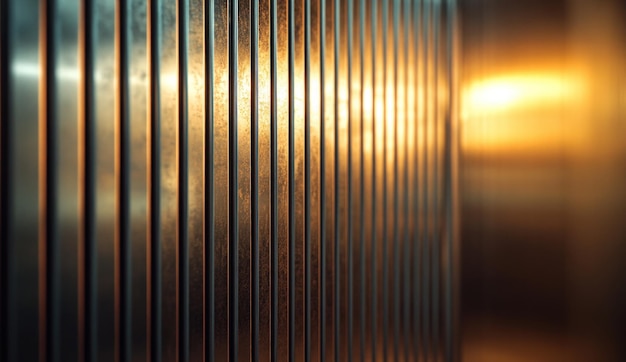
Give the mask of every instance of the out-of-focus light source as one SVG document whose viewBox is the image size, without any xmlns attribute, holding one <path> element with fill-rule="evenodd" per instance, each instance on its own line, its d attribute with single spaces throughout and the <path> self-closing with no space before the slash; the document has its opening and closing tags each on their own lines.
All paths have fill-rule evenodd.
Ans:
<svg viewBox="0 0 626 362">
<path fill-rule="evenodd" d="M 517 108 L 524 108 L 548 105 L 570 99 L 576 95 L 580 88 L 579 83 L 575 78 L 557 73 L 534 74 L 530 73 L 515 74 L 498 76 L 472 84 L 464 91 L 465 114 L 470 115 L 476 112 L 496 112 L 505 111 Z"/>
</svg>

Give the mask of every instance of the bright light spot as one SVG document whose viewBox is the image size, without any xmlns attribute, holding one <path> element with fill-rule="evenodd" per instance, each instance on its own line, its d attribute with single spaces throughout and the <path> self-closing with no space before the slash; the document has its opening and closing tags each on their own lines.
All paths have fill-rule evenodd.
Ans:
<svg viewBox="0 0 626 362">
<path fill-rule="evenodd" d="M 465 92 L 464 103 L 464 114 L 470 115 L 475 112 L 495 112 L 530 106 L 550 105 L 573 96 L 579 87 L 577 82 L 559 75 L 549 74 L 520 74 L 516 75 L 501 76 L 489 79 L 472 84 Z"/>
</svg>

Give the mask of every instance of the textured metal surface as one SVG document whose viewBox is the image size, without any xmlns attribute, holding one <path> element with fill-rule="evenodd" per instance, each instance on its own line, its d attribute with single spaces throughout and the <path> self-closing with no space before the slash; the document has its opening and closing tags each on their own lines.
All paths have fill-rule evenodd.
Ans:
<svg viewBox="0 0 626 362">
<path fill-rule="evenodd" d="M 4 0 L 0 6 L 1 215 L 0 284 L 0 361 L 183 360 L 454 360 L 454 268 L 456 165 L 455 1 L 365 0 L 125 0 Z"/>
</svg>

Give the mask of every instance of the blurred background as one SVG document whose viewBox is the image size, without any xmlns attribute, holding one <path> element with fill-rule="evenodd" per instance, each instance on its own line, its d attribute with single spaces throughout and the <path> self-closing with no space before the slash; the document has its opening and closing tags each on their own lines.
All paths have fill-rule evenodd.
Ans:
<svg viewBox="0 0 626 362">
<path fill-rule="evenodd" d="M 462 255 L 461 278 L 462 293 L 461 346 L 463 359 L 467 361 L 617 361 L 626 359 L 626 268 L 623 261 L 626 251 L 626 48 L 626 3 L 622 1 L 552 0 L 469 0 L 461 2 L 462 81 L 461 134 Z"/>
</svg>

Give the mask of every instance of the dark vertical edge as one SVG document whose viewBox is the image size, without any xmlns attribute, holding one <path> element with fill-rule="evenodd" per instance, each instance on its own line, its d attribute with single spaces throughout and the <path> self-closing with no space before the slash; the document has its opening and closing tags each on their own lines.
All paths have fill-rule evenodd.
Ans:
<svg viewBox="0 0 626 362">
<path fill-rule="evenodd" d="M 239 229 L 238 222 L 238 123 L 237 115 L 238 109 L 237 99 L 238 74 L 238 0 L 229 1 L 229 126 L 229 210 L 229 315 L 229 355 L 231 361 L 238 361 L 238 311 L 239 307 L 238 292 L 239 285 L 238 244 L 238 233 Z"/>
<path fill-rule="evenodd" d="M 259 278 L 260 271 L 259 262 L 259 121 L 258 98 L 258 75 L 259 11 L 259 5 L 257 0 L 251 0 L 250 13 L 251 40 L 250 44 L 251 60 L 251 92 L 250 96 L 251 104 L 250 106 L 251 124 L 250 130 L 251 134 L 251 205 L 251 247 L 252 289 L 251 293 L 252 303 L 252 321 L 251 332 L 252 336 L 251 357 L 253 361 L 259 361 L 259 307 L 260 309 Z"/>
<path fill-rule="evenodd" d="M 378 242 L 377 235 L 377 225 L 378 221 L 377 212 L 377 142 L 376 131 L 377 121 L 376 114 L 377 110 L 376 93 L 376 83 L 377 31 L 378 17 L 377 13 L 378 1 L 372 1 L 371 20 L 371 48 L 372 72 L 371 76 L 372 84 L 372 147 L 372 161 L 371 210 L 371 263 L 372 277 L 371 282 L 372 288 L 371 303 L 371 321 L 372 325 L 371 346 L 372 353 L 371 356 L 372 361 L 377 359 L 377 349 L 378 335 L 377 331 L 378 321 L 378 276 L 377 263 L 378 251 L 377 246 Z"/>
<path fill-rule="evenodd" d="M 188 107 L 188 40 L 189 7 L 188 0 L 179 0 L 178 5 L 178 61 L 179 111 L 178 170 L 178 179 L 179 183 L 178 192 L 178 266 L 179 318 L 178 344 L 180 361 L 188 361 L 189 357 L 189 248 L 188 225 L 188 191 L 189 185 L 188 150 L 189 146 L 188 125 L 189 120 Z"/>
<path fill-rule="evenodd" d="M 365 63 L 364 51 L 365 23 L 365 0 L 359 0 L 359 60 L 360 64 L 359 83 L 359 101 L 360 111 L 359 116 L 360 120 L 359 171 L 359 198 L 360 202 L 359 219 L 359 229 L 360 245 L 359 243 L 360 283 L 359 287 L 360 310 L 359 320 L 360 334 L 360 342 L 359 346 L 360 352 L 360 360 L 365 361 L 365 354 L 366 308 L 367 304 L 366 299 L 366 258 L 365 235 L 365 144 L 364 140 L 365 128 L 364 103 L 365 73 L 364 69 Z"/>
<path fill-rule="evenodd" d="M 81 302 L 84 315 L 82 322 L 84 330 L 79 335 L 84 335 L 84 356 L 79 356 L 87 361 L 95 360 L 97 353 L 97 279 L 96 216 L 96 154 L 97 144 L 95 116 L 94 51 L 96 40 L 94 28 L 97 18 L 92 0 L 83 0 L 81 19 L 81 25 L 82 42 L 81 46 L 82 80 L 83 113 L 82 118 L 82 150 L 83 154 L 82 175 L 82 206 L 83 220 L 81 242 L 83 248 L 82 263 L 83 277 L 82 283 L 83 295 Z"/>
<path fill-rule="evenodd" d="M 425 359 L 429 359 L 429 345 L 430 341 L 429 326 L 430 315 L 429 306 L 430 298 L 429 294 L 430 288 L 430 269 L 429 256 L 430 254 L 429 217 L 429 147 L 428 143 L 429 137 L 429 89 L 430 83 L 429 64 L 430 30 L 429 32 L 430 18 L 430 1 L 424 1 L 422 14 L 423 26 L 423 61 L 424 65 L 423 88 L 424 88 L 423 101 L 424 108 L 423 112 L 423 142 L 424 146 L 423 167 L 423 237 L 422 241 L 423 247 L 422 253 L 423 261 L 422 286 L 422 312 L 423 319 L 422 323 L 423 329 L 422 339 L 423 351 L 423 355 Z"/>
<path fill-rule="evenodd" d="M 11 336 L 9 332 L 10 322 L 10 307 L 9 300 L 11 260 L 9 256 L 10 250 L 9 241 L 12 233 L 12 216 L 9 210 L 12 200 L 12 186 L 10 181 L 11 157 L 11 145 L 12 141 L 10 136 L 11 128 L 10 120 L 9 97 L 11 86 L 9 75 L 9 60 L 8 51 L 11 45 L 9 41 L 10 18 L 9 14 L 9 0 L 0 1 L 0 157 L 0 241 L 0 287 L 0 360 L 10 361 L 9 349 L 12 343 Z"/>
<path fill-rule="evenodd" d="M 295 272 L 296 262 L 296 250 L 295 191 L 295 136 L 294 132 L 295 124 L 295 30 L 295 0 L 289 0 L 288 9 L 288 84 L 289 88 L 288 99 L 288 211 L 289 255 L 289 357 L 291 361 L 295 361 L 295 346 L 296 278 Z"/>
<path fill-rule="evenodd" d="M 320 168 L 320 193 L 319 197 L 320 207 L 320 255 L 320 307 L 320 359 L 326 359 L 326 311 L 326 255 L 327 251 L 326 234 L 326 128 L 325 82 L 326 40 L 326 0 L 319 0 L 319 18 L 320 66 L 320 148 L 319 152 Z"/>
<path fill-rule="evenodd" d="M 271 93 L 270 138 L 271 148 L 270 152 L 271 174 L 270 204 L 271 220 L 270 230 L 271 238 L 271 341 L 271 361 L 278 361 L 278 278 L 278 188 L 278 123 L 277 94 L 278 90 L 277 77 L 277 53 L 278 49 L 277 45 L 277 25 L 278 20 L 277 9 L 277 0 L 270 0 L 270 61 L 271 83 Z"/>
<path fill-rule="evenodd" d="M 394 266 L 393 273 L 393 350 L 394 360 L 398 361 L 399 353 L 399 343 L 401 338 L 399 326 L 400 322 L 400 287 L 399 280 L 400 276 L 399 247 L 400 242 L 399 217 L 399 159 L 399 133 L 398 91 L 399 43 L 399 0 L 393 0 L 393 90 L 394 94 L 393 109 L 394 118 L 393 153 L 393 210 L 393 262 Z"/>
<path fill-rule="evenodd" d="M 311 361 L 311 300 L 312 296 L 311 285 L 311 268 L 312 266 L 311 247 L 311 143 L 310 116 L 311 108 L 310 104 L 311 100 L 310 72 L 311 40 L 311 0 L 305 0 L 304 15 L 304 72 L 304 85 L 305 89 L 304 110 L 304 190 L 304 222 L 305 244 L 305 350 L 305 361 Z"/>
<path fill-rule="evenodd" d="M 43 13 L 42 19 L 44 23 L 41 30 L 45 32 L 39 39 L 44 44 L 40 57 L 44 70 L 44 95 L 41 106 L 45 113 L 44 120 L 40 132 L 45 132 L 45 158 L 41 161 L 45 162 L 44 181 L 44 188 L 41 197 L 45 197 L 45 236 L 40 250 L 45 252 L 45 273 L 39 281 L 44 284 L 45 298 L 40 298 L 40 302 L 45 302 L 45 312 L 41 318 L 46 318 L 44 326 L 40 326 L 40 333 L 45 332 L 45 346 L 39 354 L 49 361 L 59 361 L 59 287 L 59 260 L 58 217 L 58 182 L 58 130 L 57 97 L 56 61 L 58 42 L 57 24 L 55 21 L 57 13 L 57 1 L 51 0 L 42 3 L 40 9 Z"/>
<path fill-rule="evenodd" d="M 161 54 L 160 50 L 161 32 L 160 14 L 161 0 L 149 0 L 149 16 L 150 26 L 149 30 L 150 58 L 150 115 L 149 124 L 150 143 L 149 147 L 150 167 L 150 198 L 149 202 L 150 218 L 150 253 L 149 257 L 150 263 L 150 293 L 149 297 L 150 303 L 150 360 L 155 361 L 161 361 L 162 328 L 161 311 L 162 307 L 161 296 L 161 248 L 160 225 L 160 190 L 161 186 L 160 167 L 161 160 L 160 131 L 160 64 Z"/>
<path fill-rule="evenodd" d="M 354 245 L 353 235 L 353 208 L 352 175 L 353 171 L 352 152 L 353 145 L 352 140 L 353 135 L 352 130 L 352 72 L 353 50 L 353 0 L 347 0 L 347 59 L 348 63 L 346 76 L 347 80 L 347 132 L 348 136 L 347 147 L 347 194 L 348 198 L 347 209 L 347 290 L 347 312 L 348 316 L 347 327 L 347 334 L 348 338 L 347 349 L 347 358 L 351 362 L 353 358 L 354 315 L 353 317 L 354 292 L 353 281 L 354 277 L 353 272 L 354 259 L 353 254 Z M 338 306 L 341 311 L 341 305 Z"/>
<path fill-rule="evenodd" d="M 432 21 L 433 27 L 433 129 L 434 133 L 433 148 L 433 206 L 432 210 L 433 218 L 432 273 L 432 283 L 433 287 L 432 292 L 432 345 L 434 358 L 437 360 L 440 354 L 440 345 L 439 347 L 440 331 L 440 257 L 441 249 L 440 206 L 441 199 L 439 193 L 442 180 L 440 176 L 440 152 L 439 148 L 440 144 L 440 132 L 438 92 L 439 49 L 440 25 L 440 6 L 438 2 L 434 2 L 432 10 L 433 17 Z"/>
<path fill-rule="evenodd" d="M 215 180 L 214 159 L 215 140 L 214 131 L 215 120 L 214 115 L 214 91 L 215 87 L 214 76 L 214 1 L 205 1 L 205 108 L 206 123 L 205 130 L 205 187 L 205 295 L 206 299 L 205 324 L 205 359 L 211 362 L 214 358 L 215 346 L 215 232 L 215 205 L 214 184 Z"/>
<path fill-rule="evenodd" d="M 334 165 L 334 188 L 335 192 L 334 209 L 334 223 L 335 227 L 334 234 L 334 259 L 335 279 L 334 283 L 335 287 L 335 360 L 339 362 L 341 349 L 340 336 L 340 305 L 341 300 L 340 295 L 341 290 L 340 275 L 340 233 L 341 229 L 340 216 L 340 199 L 339 195 L 340 179 L 340 156 L 339 147 L 340 143 L 339 108 L 339 60 L 340 38 L 339 34 L 340 26 L 340 0 L 334 0 L 334 24 L 333 28 L 334 42 L 334 156 L 335 160 Z"/>
<path fill-rule="evenodd" d="M 404 195 L 403 230 L 404 234 L 403 245 L 404 249 L 403 272 L 404 281 L 402 289 L 404 294 L 402 322 L 404 326 L 403 330 L 404 356 L 405 360 L 410 360 L 410 312 L 409 308 L 411 291 L 410 275 L 411 235 L 409 211 L 409 203 L 411 192 L 409 188 L 409 159 L 410 155 L 409 140 L 409 89 L 410 84 L 409 73 L 409 26 L 411 10 L 409 0 L 404 0 L 403 22 L 404 26 L 404 32 L 403 36 L 404 44 L 404 122 L 404 163 L 403 170 L 404 182 L 403 189 Z"/>
<path fill-rule="evenodd" d="M 413 261 L 412 265 L 413 269 L 413 321 L 414 334 L 412 343 L 414 351 L 415 360 L 420 360 L 420 336 L 421 332 L 420 327 L 420 302 L 421 292 L 420 288 L 421 284 L 420 279 L 421 256 L 420 251 L 421 246 L 420 241 L 421 230 L 420 229 L 420 219 L 419 204 L 420 200 L 419 161 L 421 154 L 419 133 L 420 112 L 419 103 L 420 91 L 420 61 L 419 57 L 420 53 L 419 28 L 421 24 L 419 17 L 422 2 L 418 1 L 414 5 L 412 17 L 413 21 L 414 51 L 415 51 L 414 63 L 415 71 L 414 84 L 415 90 L 414 99 L 415 105 L 414 112 L 415 116 L 414 151 L 414 182 L 413 189 L 414 193 L 413 202 L 413 206 L 415 214 L 412 220 L 415 230 L 413 237 Z"/>
<path fill-rule="evenodd" d="M 382 5 L 382 44 L 383 62 L 382 66 L 383 76 L 382 84 L 383 90 L 383 147 L 382 157 L 383 161 L 382 170 L 383 177 L 382 184 L 383 193 L 382 198 L 382 211 L 383 215 L 382 226 L 382 242 L 381 246 L 382 250 L 382 285 L 382 330 L 383 332 L 382 345 L 383 361 L 387 360 L 388 325 L 389 311 L 388 301 L 389 297 L 388 264 L 388 228 L 387 221 L 388 207 L 387 203 L 388 191 L 387 173 L 388 169 L 387 162 L 387 134 L 388 130 L 387 103 L 387 42 L 388 4 L 388 0 L 383 0 Z"/>
<path fill-rule="evenodd" d="M 129 80 L 129 31 L 130 1 L 118 1 L 116 5 L 117 22 L 116 40 L 118 49 L 117 53 L 118 99 L 117 151 L 119 170 L 117 177 L 118 201 L 118 214 L 117 257 L 118 279 L 115 283 L 118 285 L 119 311 L 117 324 L 118 328 L 119 360 L 128 362 L 131 358 L 131 308 L 132 304 L 131 293 L 131 258 L 130 235 L 130 167 L 131 162 L 130 145 L 131 136 L 130 131 L 129 102 L 130 95 Z"/>
<path fill-rule="evenodd" d="M 458 77 L 456 64 L 457 50 L 457 5 L 455 0 L 447 0 L 447 60 L 449 112 L 446 131 L 446 146 L 448 158 L 446 164 L 447 174 L 446 197 L 447 245 L 446 297 L 445 304 L 446 311 L 445 316 L 445 361 L 450 362 L 460 359 L 458 352 L 458 338 L 456 329 L 458 314 L 457 310 L 458 306 L 458 258 L 459 253 L 458 244 L 457 187 L 456 187 L 458 167 L 457 161 L 458 153 L 458 142 L 457 138 L 459 130 L 457 120 L 457 83 Z"/>
</svg>

